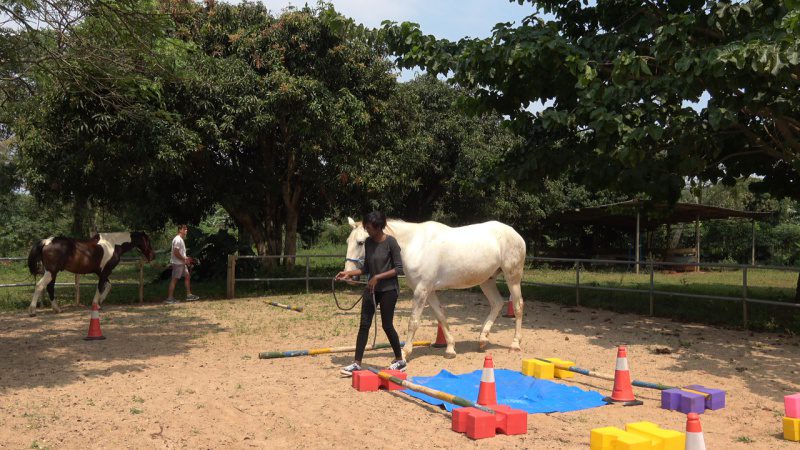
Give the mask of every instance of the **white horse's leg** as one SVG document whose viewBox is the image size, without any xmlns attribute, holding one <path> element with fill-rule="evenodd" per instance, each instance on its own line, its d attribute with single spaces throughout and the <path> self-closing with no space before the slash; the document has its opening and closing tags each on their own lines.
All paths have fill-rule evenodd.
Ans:
<svg viewBox="0 0 800 450">
<path fill-rule="evenodd" d="M 94 307 L 96 305 L 100 306 L 99 305 L 100 299 L 102 295 L 98 286 L 96 289 L 96 291 L 92 301 L 92 307 Z"/>
<path fill-rule="evenodd" d="M 486 319 L 482 330 L 479 336 L 479 346 L 481 350 L 485 349 L 489 341 L 488 337 L 494 322 L 502 309 L 503 303 L 502 297 L 497 287 L 495 278 L 492 277 L 480 284 L 480 288 L 488 300 L 490 307 L 490 311 Z"/>
<path fill-rule="evenodd" d="M 419 286 L 414 291 L 414 296 L 411 314 L 409 321 L 406 341 L 402 351 L 404 360 L 408 360 L 409 357 L 413 350 L 413 339 L 417 329 L 418 330 L 420 318 L 430 292 L 428 288 Z"/>
<path fill-rule="evenodd" d="M 521 278 L 514 277 L 513 282 L 511 279 L 507 279 L 510 295 L 510 300 L 513 306 L 516 319 L 516 325 L 514 337 L 511 344 L 511 350 L 521 351 L 520 345 L 523 313 L 523 305 L 524 303 L 521 292 Z"/>
<path fill-rule="evenodd" d="M 106 284 L 100 297 L 99 301 L 99 305 L 100 305 L 104 302 L 108 295 L 110 291 L 112 286 L 110 282 L 111 281 L 106 281 Z"/>
<path fill-rule="evenodd" d="M 441 324 L 447 345 L 445 356 L 448 358 L 454 358 L 456 355 L 454 339 L 450 331 L 447 323 L 447 319 L 442 308 L 437 295 L 436 292 L 431 292 L 428 297 L 428 302 L 434 314 L 440 325 Z"/>
<path fill-rule="evenodd" d="M 31 303 L 29 307 L 29 316 L 36 316 L 36 309 L 38 302 L 41 297 L 42 293 L 46 287 L 52 279 L 52 275 L 49 271 L 45 271 L 44 275 L 36 284 Z"/>
</svg>

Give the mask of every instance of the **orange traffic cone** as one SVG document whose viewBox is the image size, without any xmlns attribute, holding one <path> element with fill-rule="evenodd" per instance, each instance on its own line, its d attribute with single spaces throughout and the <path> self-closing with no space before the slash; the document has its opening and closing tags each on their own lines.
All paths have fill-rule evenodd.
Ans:
<svg viewBox="0 0 800 450">
<path fill-rule="evenodd" d="M 479 388 L 478 400 L 477 403 L 484 406 L 492 406 L 497 405 L 497 399 L 495 379 L 493 368 L 494 368 L 492 356 L 487 354 L 485 358 L 483 371 Z"/>
<path fill-rule="evenodd" d="M 101 340 L 106 339 L 102 334 L 100 326 L 99 315 L 99 307 L 97 304 L 93 304 L 91 314 L 90 325 L 87 337 L 84 338 L 84 340 Z"/>
<path fill-rule="evenodd" d="M 686 430 L 686 443 L 685 450 L 706 450 L 701 424 L 697 413 L 690 413 L 687 415 Z"/>
<path fill-rule="evenodd" d="M 626 406 L 640 405 L 642 402 L 636 400 L 632 388 L 631 378 L 628 364 L 626 347 L 619 345 L 617 358 L 613 391 L 609 401 L 616 402 L 625 402 Z"/>
<path fill-rule="evenodd" d="M 437 335 L 435 343 L 431 345 L 432 347 L 437 348 L 442 348 L 447 346 L 447 344 L 443 331 L 443 329 L 440 322 L 438 325 Z"/>
<path fill-rule="evenodd" d="M 506 312 L 503 313 L 503 317 L 509 317 L 514 319 L 515 315 L 512 302 L 510 300 L 506 302 L 507 305 Z"/>
</svg>

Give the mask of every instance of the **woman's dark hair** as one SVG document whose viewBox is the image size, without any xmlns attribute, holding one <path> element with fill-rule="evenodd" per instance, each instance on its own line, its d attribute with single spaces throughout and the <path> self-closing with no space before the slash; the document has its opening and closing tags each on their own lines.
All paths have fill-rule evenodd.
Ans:
<svg viewBox="0 0 800 450">
<path fill-rule="evenodd" d="M 362 222 L 365 227 L 367 223 L 374 225 L 372 226 L 376 228 L 382 230 L 386 227 L 387 220 L 385 214 L 379 211 L 374 211 L 365 215 Z"/>
</svg>

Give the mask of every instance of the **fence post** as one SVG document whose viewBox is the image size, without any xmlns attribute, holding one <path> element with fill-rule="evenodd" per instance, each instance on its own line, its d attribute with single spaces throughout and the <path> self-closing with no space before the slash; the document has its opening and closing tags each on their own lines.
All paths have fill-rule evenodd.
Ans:
<svg viewBox="0 0 800 450">
<path fill-rule="evenodd" d="M 654 316 L 654 265 L 651 260 L 649 270 L 650 268 L 650 289 L 649 308 L 650 316 Z"/>
<path fill-rule="evenodd" d="M 576 261 L 575 268 L 576 266 L 576 306 L 580 306 L 580 263 Z"/>
<path fill-rule="evenodd" d="M 142 304 L 143 302 L 144 292 L 144 281 L 143 283 L 144 278 L 143 273 L 144 261 L 140 259 L 138 264 L 139 272 L 139 303 Z"/>
<path fill-rule="evenodd" d="M 748 322 L 747 299 L 747 267 L 745 265 L 742 272 L 742 298 L 743 320 L 743 325 L 746 330 L 748 327 Z"/>
<path fill-rule="evenodd" d="M 75 274 L 75 282 L 74 280 L 75 286 L 75 306 L 80 305 L 80 276 L 79 274 Z"/>
<path fill-rule="evenodd" d="M 235 295 L 235 272 L 236 256 L 231 254 L 232 255 L 228 255 L 227 276 L 227 299 L 233 299 Z"/>
<path fill-rule="evenodd" d="M 306 268 L 305 274 L 306 280 L 306 293 L 309 294 L 310 292 L 309 282 L 310 274 L 310 256 L 306 254 L 306 265 L 305 270 Z"/>
</svg>

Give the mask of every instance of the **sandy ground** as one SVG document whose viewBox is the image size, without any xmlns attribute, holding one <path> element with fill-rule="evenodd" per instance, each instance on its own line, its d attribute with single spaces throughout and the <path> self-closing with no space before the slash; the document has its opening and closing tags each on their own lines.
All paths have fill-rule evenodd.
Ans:
<svg viewBox="0 0 800 450">
<path fill-rule="evenodd" d="M 450 430 L 450 413 L 395 392 L 357 393 L 337 371 L 352 360 L 348 353 L 259 361 L 258 352 L 354 344 L 357 314 L 337 312 L 329 295 L 273 297 L 274 301 L 307 306 L 302 314 L 264 305 L 264 299 L 202 301 L 176 305 L 110 306 L 101 314 L 105 341 L 83 342 L 88 325 L 88 310 L 73 307 L 58 315 L 46 310 L 33 319 L 21 313 L 0 315 L 0 448 L 450 448 L 461 447 L 506 448 L 513 446 L 541 449 L 588 448 L 590 429 L 648 419 L 666 428 L 684 430 L 685 415 L 659 409 L 659 392 L 641 389 L 635 391 L 645 405 L 636 407 L 609 406 L 571 413 L 529 416 L 527 436 L 503 436 L 476 442 Z M 782 396 L 800 391 L 800 337 L 754 333 L 527 301 L 521 354 L 509 352 L 513 320 L 498 318 L 490 348 L 496 367 L 520 370 L 522 358 L 555 356 L 574 360 L 583 367 L 612 373 L 617 344 L 627 344 L 634 378 L 677 385 L 699 383 L 728 390 L 728 407 L 701 415 L 708 449 L 798 449 L 799 444 L 781 440 Z M 488 308 L 479 293 L 457 292 L 441 296 L 457 339 L 458 358 L 445 360 L 442 349 L 417 348 L 410 362 L 410 375 L 430 376 L 443 369 L 461 373 L 481 368 L 484 356 L 477 348 L 478 331 Z M 579 376 L 568 383 L 609 394 L 611 382 Z M 431 313 L 426 310 L 416 339 L 432 339 L 436 332 Z M 405 295 L 398 306 L 398 328 L 404 340 L 410 301 Z M 392 356 L 386 351 L 367 353 L 366 364 L 386 365 Z M 671 354 L 655 354 L 656 349 L 669 349 Z"/>
</svg>

